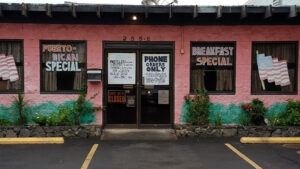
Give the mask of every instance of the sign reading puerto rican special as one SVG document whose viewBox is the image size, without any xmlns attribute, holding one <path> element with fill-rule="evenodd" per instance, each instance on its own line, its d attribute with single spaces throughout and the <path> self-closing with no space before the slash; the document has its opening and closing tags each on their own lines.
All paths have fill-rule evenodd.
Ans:
<svg viewBox="0 0 300 169">
<path fill-rule="evenodd" d="M 47 59 L 47 62 L 45 63 L 46 67 L 46 71 L 55 71 L 59 72 L 63 71 L 76 72 L 80 72 L 81 70 L 78 63 L 79 61 L 79 55 L 76 47 L 69 44 L 43 44 L 42 47 L 42 51 L 44 55 L 43 57 L 47 57 L 45 52 L 49 52 L 50 59 Z"/>
<path fill-rule="evenodd" d="M 203 43 L 203 45 L 201 44 L 194 45 L 192 48 L 192 56 L 196 56 L 196 66 L 232 66 L 233 61 L 232 59 L 234 55 L 234 45 L 232 45 L 229 43 L 225 45 L 215 45 L 219 43 L 217 43 L 210 46 L 210 44 L 208 43 Z"/>
<path fill-rule="evenodd" d="M 143 84 L 146 85 L 169 85 L 169 73 L 170 59 L 170 55 L 168 54 L 143 54 L 142 57 L 142 67 Z"/>
<path fill-rule="evenodd" d="M 135 84 L 136 80 L 136 54 L 134 53 L 109 53 L 108 56 L 108 84 Z"/>
<path fill-rule="evenodd" d="M 114 91 L 108 91 L 108 103 L 125 103 L 126 101 L 125 99 L 126 95 L 124 90 L 118 90 Z"/>
</svg>

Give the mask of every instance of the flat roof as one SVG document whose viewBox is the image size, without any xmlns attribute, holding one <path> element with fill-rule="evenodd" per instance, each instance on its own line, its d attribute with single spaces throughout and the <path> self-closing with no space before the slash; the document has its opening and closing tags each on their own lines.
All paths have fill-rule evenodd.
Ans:
<svg viewBox="0 0 300 169">
<path fill-rule="evenodd" d="M 92 24 L 143 25 L 300 25 L 300 20 L 299 15 L 300 11 L 300 7 L 296 6 L 282 6 L 278 7 L 266 6 L 176 6 L 178 5 L 160 6 L 130 5 L 115 5 L 93 4 L 32 4 L 0 3 L 0 23 L 38 23 L 61 24 Z M 137 16 L 137 20 L 132 20 L 133 15 Z"/>
</svg>

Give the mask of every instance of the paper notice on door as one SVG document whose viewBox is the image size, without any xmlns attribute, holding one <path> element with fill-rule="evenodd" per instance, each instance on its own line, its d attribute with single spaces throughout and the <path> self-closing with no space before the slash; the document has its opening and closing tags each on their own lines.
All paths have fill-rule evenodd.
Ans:
<svg viewBox="0 0 300 169">
<path fill-rule="evenodd" d="M 134 53 L 108 53 L 108 84 L 135 84 L 136 80 L 135 78 L 136 76 L 136 54 Z"/>
<path fill-rule="evenodd" d="M 158 104 L 169 104 L 169 90 L 158 90 Z"/>
<path fill-rule="evenodd" d="M 131 96 L 127 95 L 127 102 L 126 106 L 129 107 L 135 107 L 135 96 Z"/>
<path fill-rule="evenodd" d="M 143 85 L 169 85 L 169 77 L 170 55 L 168 54 L 143 54 L 142 57 L 142 69 Z"/>
</svg>

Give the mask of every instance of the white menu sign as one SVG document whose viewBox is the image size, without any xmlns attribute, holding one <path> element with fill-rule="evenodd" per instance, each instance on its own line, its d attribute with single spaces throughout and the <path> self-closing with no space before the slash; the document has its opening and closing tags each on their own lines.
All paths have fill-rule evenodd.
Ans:
<svg viewBox="0 0 300 169">
<path fill-rule="evenodd" d="M 136 80 L 136 53 L 108 53 L 108 84 L 135 84 Z"/>
<path fill-rule="evenodd" d="M 169 104 L 169 90 L 158 90 L 158 104 Z"/>
<path fill-rule="evenodd" d="M 170 59 L 170 55 L 168 54 L 143 54 L 142 57 L 142 68 L 143 84 L 146 85 L 169 85 L 169 73 Z"/>
</svg>

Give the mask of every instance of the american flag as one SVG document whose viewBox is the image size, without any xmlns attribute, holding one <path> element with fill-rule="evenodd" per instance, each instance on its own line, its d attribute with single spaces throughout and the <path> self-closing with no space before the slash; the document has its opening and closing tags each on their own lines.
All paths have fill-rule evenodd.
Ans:
<svg viewBox="0 0 300 169">
<path fill-rule="evenodd" d="M 19 80 L 19 77 L 16 66 L 14 59 L 15 58 L 11 55 L 5 56 L 4 54 L 0 54 L 0 78 L 2 78 L 2 80 L 10 80 L 12 82 Z"/>
<path fill-rule="evenodd" d="M 278 58 L 272 58 L 272 56 L 265 56 L 265 54 L 258 54 L 257 57 L 257 61 L 260 79 L 263 80 L 268 80 L 269 83 L 275 82 L 275 85 L 285 86 L 290 85 L 290 81 L 288 71 L 287 65 L 287 61 L 285 60 L 283 60 L 279 61 Z"/>
</svg>

